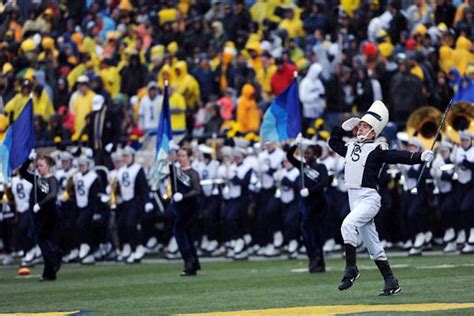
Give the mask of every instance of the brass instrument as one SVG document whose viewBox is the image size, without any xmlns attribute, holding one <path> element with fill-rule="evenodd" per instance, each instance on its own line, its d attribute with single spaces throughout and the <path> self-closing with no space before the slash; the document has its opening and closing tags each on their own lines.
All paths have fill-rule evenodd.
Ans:
<svg viewBox="0 0 474 316">
<path fill-rule="evenodd" d="M 116 209 L 117 205 L 117 181 L 116 177 L 112 177 L 110 183 L 110 197 L 109 204 L 111 209 Z"/>
<path fill-rule="evenodd" d="M 474 133 L 474 109 L 473 105 L 465 102 L 458 102 L 453 104 L 450 111 L 447 116 L 446 121 L 446 133 L 450 140 L 455 143 L 460 144 L 459 132 L 463 130 L 468 130 L 469 132 Z"/>
<path fill-rule="evenodd" d="M 433 107 L 429 106 L 425 106 L 418 109 L 411 114 L 408 119 L 406 126 L 406 132 L 409 137 L 416 137 L 420 140 L 423 145 L 425 149 L 430 149 L 438 130 L 442 115 L 441 111 Z M 447 127 L 443 126 L 442 131 L 443 133 Z"/>
<path fill-rule="evenodd" d="M 67 201 L 71 200 L 74 197 L 75 191 L 73 179 L 73 175 L 72 175 L 70 176 L 69 176 L 66 182 L 65 190 L 60 198 L 60 200 L 64 202 Z"/>
</svg>

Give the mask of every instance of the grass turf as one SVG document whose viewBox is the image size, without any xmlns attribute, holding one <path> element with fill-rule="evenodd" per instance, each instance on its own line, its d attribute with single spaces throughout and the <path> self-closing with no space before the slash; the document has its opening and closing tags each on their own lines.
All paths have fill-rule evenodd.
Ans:
<svg viewBox="0 0 474 316">
<path fill-rule="evenodd" d="M 358 264 L 361 271 L 361 277 L 351 290 L 341 292 L 336 289 L 345 263 L 342 259 L 327 259 L 328 272 L 320 274 L 296 273 L 291 270 L 306 268 L 306 260 L 286 261 L 205 262 L 198 277 L 183 278 L 178 275 L 182 267 L 182 262 L 132 265 L 117 264 L 89 266 L 65 265 L 59 273 L 57 282 L 40 283 L 38 278 L 16 278 L 17 267 L 0 267 L 0 312 L 44 312 L 82 310 L 101 315 L 148 315 L 271 308 L 322 305 L 431 303 L 474 303 L 473 287 L 474 281 L 474 256 L 435 256 L 431 257 L 406 257 L 392 258 L 391 263 L 402 288 L 402 294 L 394 297 L 377 297 L 378 292 L 383 288 L 383 282 L 373 263 L 367 259 L 359 259 Z M 437 315 L 474 315 L 474 309 L 438 312 Z M 40 275 L 42 266 L 32 268 L 32 275 Z"/>
</svg>

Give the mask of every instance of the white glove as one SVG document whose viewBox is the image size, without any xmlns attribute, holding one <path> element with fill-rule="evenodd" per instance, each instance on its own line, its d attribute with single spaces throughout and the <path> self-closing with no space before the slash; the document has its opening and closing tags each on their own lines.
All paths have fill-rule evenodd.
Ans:
<svg viewBox="0 0 474 316">
<path fill-rule="evenodd" d="M 148 202 L 145 205 L 145 212 L 147 213 L 151 212 L 154 208 L 152 203 Z"/>
<path fill-rule="evenodd" d="M 297 137 L 295 139 L 295 144 L 299 144 L 301 143 L 303 138 L 302 133 L 298 133 Z"/>
<path fill-rule="evenodd" d="M 360 119 L 356 117 L 352 117 L 343 122 L 342 127 L 345 131 L 351 131 L 359 124 L 360 120 Z"/>
<path fill-rule="evenodd" d="M 37 212 L 41 209 L 40 208 L 39 204 L 36 203 L 33 207 L 33 212 L 35 213 L 39 213 Z"/>
<path fill-rule="evenodd" d="M 104 203 L 108 203 L 110 201 L 110 197 L 108 195 L 104 194 L 103 193 L 100 197 L 101 202 Z"/>
<path fill-rule="evenodd" d="M 183 194 L 179 192 L 178 192 L 173 195 L 173 199 L 175 202 L 179 202 L 183 200 Z"/>
<path fill-rule="evenodd" d="M 302 189 L 300 191 L 300 196 L 304 198 L 308 197 L 309 195 L 309 190 L 306 188 Z"/>
<path fill-rule="evenodd" d="M 426 150 L 422 152 L 421 156 L 421 160 L 424 162 L 429 162 L 433 161 L 434 157 L 434 152 L 430 150 Z"/>
<path fill-rule="evenodd" d="M 113 145 L 114 144 L 110 143 L 105 146 L 105 150 L 109 153 L 112 151 Z"/>
<path fill-rule="evenodd" d="M 93 216 L 93 221 L 97 221 L 101 220 L 102 217 L 100 213 L 94 213 Z"/>
<path fill-rule="evenodd" d="M 36 149 L 32 149 L 30 152 L 29 157 L 28 155 L 29 160 L 34 161 L 36 159 L 37 155 L 36 151 L 34 150 Z"/>
</svg>

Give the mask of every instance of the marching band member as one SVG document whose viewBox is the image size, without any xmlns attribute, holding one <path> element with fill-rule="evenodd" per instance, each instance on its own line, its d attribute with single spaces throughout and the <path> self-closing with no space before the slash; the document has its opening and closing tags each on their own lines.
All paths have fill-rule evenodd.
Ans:
<svg viewBox="0 0 474 316">
<path fill-rule="evenodd" d="M 76 205 L 78 212 L 77 224 L 79 244 L 80 244 L 79 257 L 81 264 L 93 264 L 95 260 L 93 253 L 93 222 L 99 213 L 100 211 L 100 203 L 99 194 L 101 190 L 101 184 L 97 174 L 95 171 L 91 170 L 92 161 L 87 156 L 80 156 L 77 161 L 79 172 L 73 176 L 74 189 Z"/>
<path fill-rule="evenodd" d="M 140 224 L 143 212 L 149 212 L 153 210 L 153 205 L 149 202 L 148 185 L 144 170 L 140 165 L 136 163 L 134 158 L 136 152 L 131 146 L 126 146 L 122 151 L 124 166 L 119 169 L 117 180 L 120 194 L 122 201 L 118 217 L 117 224 L 119 233 L 119 237 L 122 244 L 122 249 L 121 258 L 127 263 L 139 262 L 145 254 L 146 250 L 142 244 L 142 234 Z"/>
<path fill-rule="evenodd" d="M 211 182 L 202 185 L 202 195 L 200 201 L 203 222 L 204 237 L 208 240 L 206 244 L 202 245 L 203 250 L 210 254 L 216 251 L 219 247 L 219 229 L 220 207 L 220 201 L 219 192 L 217 189 L 217 184 L 212 182 L 216 179 L 219 166 L 219 161 L 212 159 L 213 149 L 210 147 L 202 144 L 197 147 L 202 154 L 202 158 L 196 169 L 198 172 L 201 180 L 206 180 Z"/>
<path fill-rule="evenodd" d="M 474 179 L 473 175 L 474 163 L 474 149 L 472 145 L 472 134 L 468 131 L 462 131 L 460 134 L 461 146 L 455 150 L 453 159 L 456 166 L 456 173 L 458 178 L 457 189 L 456 187 L 458 206 L 460 209 L 465 232 L 470 234 L 465 245 L 461 251 L 463 253 L 474 253 L 474 216 L 472 210 L 474 206 Z"/>
<path fill-rule="evenodd" d="M 301 142 L 301 134 L 299 134 L 293 146 L 287 151 L 287 158 L 292 165 L 298 168 L 303 162 L 303 173 L 300 177 L 301 185 L 304 180 L 304 186 L 301 186 L 300 194 L 301 200 L 300 206 L 301 218 L 301 230 L 309 261 L 308 269 L 310 273 L 314 273 L 325 272 L 325 268 L 324 255 L 321 234 L 322 223 L 326 212 L 326 198 L 324 194 L 324 190 L 329 184 L 327 170 L 324 164 L 316 163 L 321 154 L 321 147 L 318 145 L 309 145 L 303 152 L 304 162 L 300 161 L 293 156 L 297 148 L 297 144 Z"/>
<path fill-rule="evenodd" d="M 401 165 L 400 168 L 404 169 L 406 173 L 406 177 L 405 179 L 408 189 L 404 202 L 407 205 L 405 217 L 409 235 L 413 245 L 408 254 L 412 256 L 415 255 L 421 255 L 426 241 L 425 237 L 425 233 L 428 229 L 427 226 L 428 204 L 427 200 L 429 192 L 427 192 L 426 179 L 429 173 L 428 167 L 424 169 L 424 174 L 421 176 L 420 185 L 416 193 L 412 191 L 416 186 L 422 168 L 421 165 Z M 418 153 L 424 151 L 423 144 L 415 137 L 408 139 L 407 146 L 407 150 L 412 153 Z"/>
<path fill-rule="evenodd" d="M 33 209 L 34 214 L 33 218 L 36 237 L 39 246 L 44 260 L 44 266 L 41 281 L 52 281 L 56 280 L 56 275 L 61 266 L 62 253 L 56 243 L 56 230 L 58 218 L 56 203 L 58 188 L 58 184 L 57 179 L 50 173 L 55 161 L 50 156 L 42 155 L 36 156 L 34 149 L 29 156 L 29 160 L 23 164 L 20 170 L 20 175 L 25 179 L 32 184 L 37 183 L 34 188 L 36 200 Z M 38 175 L 29 173 L 27 168 L 33 160 L 36 160 Z"/>
<path fill-rule="evenodd" d="M 438 152 L 430 170 L 431 175 L 434 179 L 439 192 L 437 196 L 438 200 L 438 205 L 441 215 L 441 221 L 443 226 L 444 234 L 443 240 L 445 244 L 444 252 L 453 252 L 457 250 L 456 241 L 456 230 L 459 226 L 459 215 L 457 211 L 455 197 L 453 193 L 453 184 L 454 166 L 451 168 L 448 167 L 452 164 L 451 160 L 452 144 L 443 140 L 438 147 Z"/>
<path fill-rule="evenodd" d="M 234 257 L 233 248 L 235 245 L 235 241 L 229 229 L 230 224 L 228 214 L 229 210 L 233 203 L 233 199 L 231 193 L 234 191 L 230 189 L 234 186 L 231 181 L 235 176 L 236 166 L 233 160 L 233 151 L 232 147 L 228 146 L 221 147 L 222 162 L 218 169 L 218 177 L 224 182 L 221 189 L 221 193 L 223 201 L 222 213 L 221 216 L 223 227 L 223 238 L 227 252 L 226 257 L 230 258 Z"/>
<path fill-rule="evenodd" d="M 257 211 L 257 229 L 261 231 L 261 236 L 262 240 L 260 241 L 265 248 L 263 254 L 268 257 L 278 256 L 280 252 L 279 249 L 283 244 L 283 236 L 280 229 L 281 225 L 280 218 L 280 211 L 278 205 L 278 200 L 275 196 L 276 190 L 276 182 L 273 175 L 281 169 L 282 162 L 285 157 L 285 153 L 272 142 L 266 142 L 264 150 L 258 155 L 258 164 L 257 171 L 261 181 L 261 189 L 258 194 L 260 199 Z"/>
<path fill-rule="evenodd" d="M 375 101 L 362 118 L 351 118 L 342 124 L 342 128 L 336 126 L 328 143 L 332 149 L 346 159 L 345 172 L 345 179 L 348 189 L 351 212 L 346 216 L 341 227 L 341 231 L 345 245 L 346 267 L 343 277 L 338 287 L 339 291 L 349 289 L 359 277 L 359 273 L 356 263 L 356 251 L 358 234 L 360 234 L 372 260 L 374 260 L 384 279 L 385 284 L 384 289 L 380 294 L 384 296 L 396 294 L 401 291 L 398 282 L 391 269 L 384 250 L 381 244 L 373 221 L 381 206 L 381 198 L 376 189 L 378 176 L 384 163 L 392 164 L 396 163 L 415 164 L 432 161 L 434 156 L 432 151 L 425 151 L 421 153 L 411 153 L 406 151 L 390 150 L 383 150 L 380 146 L 372 141 L 382 132 L 388 122 L 388 110 L 381 101 Z M 342 138 L 345 133 L 351 131 L 357 135 L 357 141 L 346 143 Z"/>
<path fill-rule="evenodd" d="M 298 180 L 299 174 L 299 170 L 288 161 L 285 156 L 283 163 L 283 167 L 280 172 L 275 173 L 275 177 L 278 177 L 277 181 L 280 181 L 281 185 L 281 193 L 280 197 L 283 222 L 283 231 L 284 239 L 288 246 L 288 259 L 296 259 L 298 254 L 299 226 L 299 207 L 298 203 L 299 185 Z"/>
<path fill-rule="evenodd" d="M 73 188 L 73 175 L 79 171 L 73 166 L 73 157 L 68 151 L 61 151 L 58 156 L 61 167 L 56 170 L 55 176 L 59 183 L 58 198 L 59 205 L 58 206 L 61 224 L 59 234 L 60 232 L 60 245 L 64 254 L 63 261 L 66 262 L 73 262 L 79 258 L 79 248 L 77 232 L 78 232 L 77 223 L 78 213 L 72 190 Z"/>
<path fill-rule="evenodd" d="M 14 242 L 15 214 L 12 207 L 13 205 L 14 199 L 11 193 L 11 189 L 6 185 L 0 185 L 0 225 L 1 239 L 3 243 L 5 255 L 2 261 L 2 265 L 9 265 L 14 263 L 14 258 L 15 246 Z"/>
<path fill-rule="evenodd" d="M 183 147 L 178 150 L 177 158 L 180 166 L 170 165 L 171 177 L 173 180 L 173 200 L 171 207 L 174 220 L 173 230 L 180 252 L 185 264 L 180 276 L 194 276 L 201 268 L 191 231 L 197 219 L 199 211 L 198 198 L 201 193 L 200 181 L 198 172 L 191 167 L 190 160 L 192 153 L 192 149 L 188 147 Z"/>
<path fill-rule="evenodd" d="M 334 178 L 335 174 L 336 162 L 335 158 L 330 155 L 331 151 L 326 141 L 322 140 L 315 142 L 322 148 L 321 155 L 318 159 L 318 163 L 324 164 L 328 172 L 328 182 L 330 185 L 326 188 L 325 192 L 327 204 L 328 213 L 325 219 L 325 224 L 323 227 L 322 237 L 324 242 L 323 249 L 325 252 L 329 252 L 333 251 L 336 244 L 336 237 L 338 233 L 339 228 L 337 225 L 338 221 L 337 220 L 338 215 L 335 211 L 336 199 L 336 187 L 332 184 L 334 184 Z"/>
<path fill-rule="evenodd" d="M 40 254 L 33 238 L 31 238 L 31 233 L 33 229 L 32 224 L 32 218 L 30 213 L 31 207 L 31 194 L 34 186 L 29 182 L 21 177 L 20 175 L 16 174 L 11 179 L 11 189 L 14 199 L 17 216 L 17 221 L 15 227 L 15 245 L 20 249 L 24 251 L 25 255 L 22 259 L 21 266 L 34 266 L 34 261 Z"/>
</svg>

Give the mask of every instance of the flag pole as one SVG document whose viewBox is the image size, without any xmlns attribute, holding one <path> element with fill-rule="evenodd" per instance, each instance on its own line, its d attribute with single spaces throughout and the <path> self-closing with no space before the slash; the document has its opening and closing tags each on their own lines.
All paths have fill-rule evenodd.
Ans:
<svg viewBox="0 0 474 316">
<path fill-rule="evenodd" d="M 177 192 L 177 178 L 176 171 L 177 173 L 177 168 L 175 168 L 175 163 L 173 160 L 171 165 L 173 169 L 172 176 L 173 174 L 173 184 L 175 192 Z M 169 101 L 170 94 L 169 96 L 169 81 L 167 80 L 165 80 L 165 92 L 167 95 Z M 169 111 L 168 113 L 164 113 L 167 115 L 169 115 Z M 162 111 L 166 109 L 162 108 Z M 169 140 L 172 141 L 172 140 L 173 139 Z M 171 119 L 170 117 L 169 119 Z M 171 151 L 171 148 L 170 149 Z"/>
<path fill-rule="evenodd" d="M 304 189 L 305 187 L 304 174 L 304 164 L 303 145 L 303 140 L 302 137 L 298 145 L 299 147 L 301 157 L 300 161 L 300 165 L 301 183 L 301 189 Z M 293 76 L 294 74 L 294 80 L 298 80 L 297 79 L 298 74 L 297 71 L 294 71 Z"/>
</svg>

